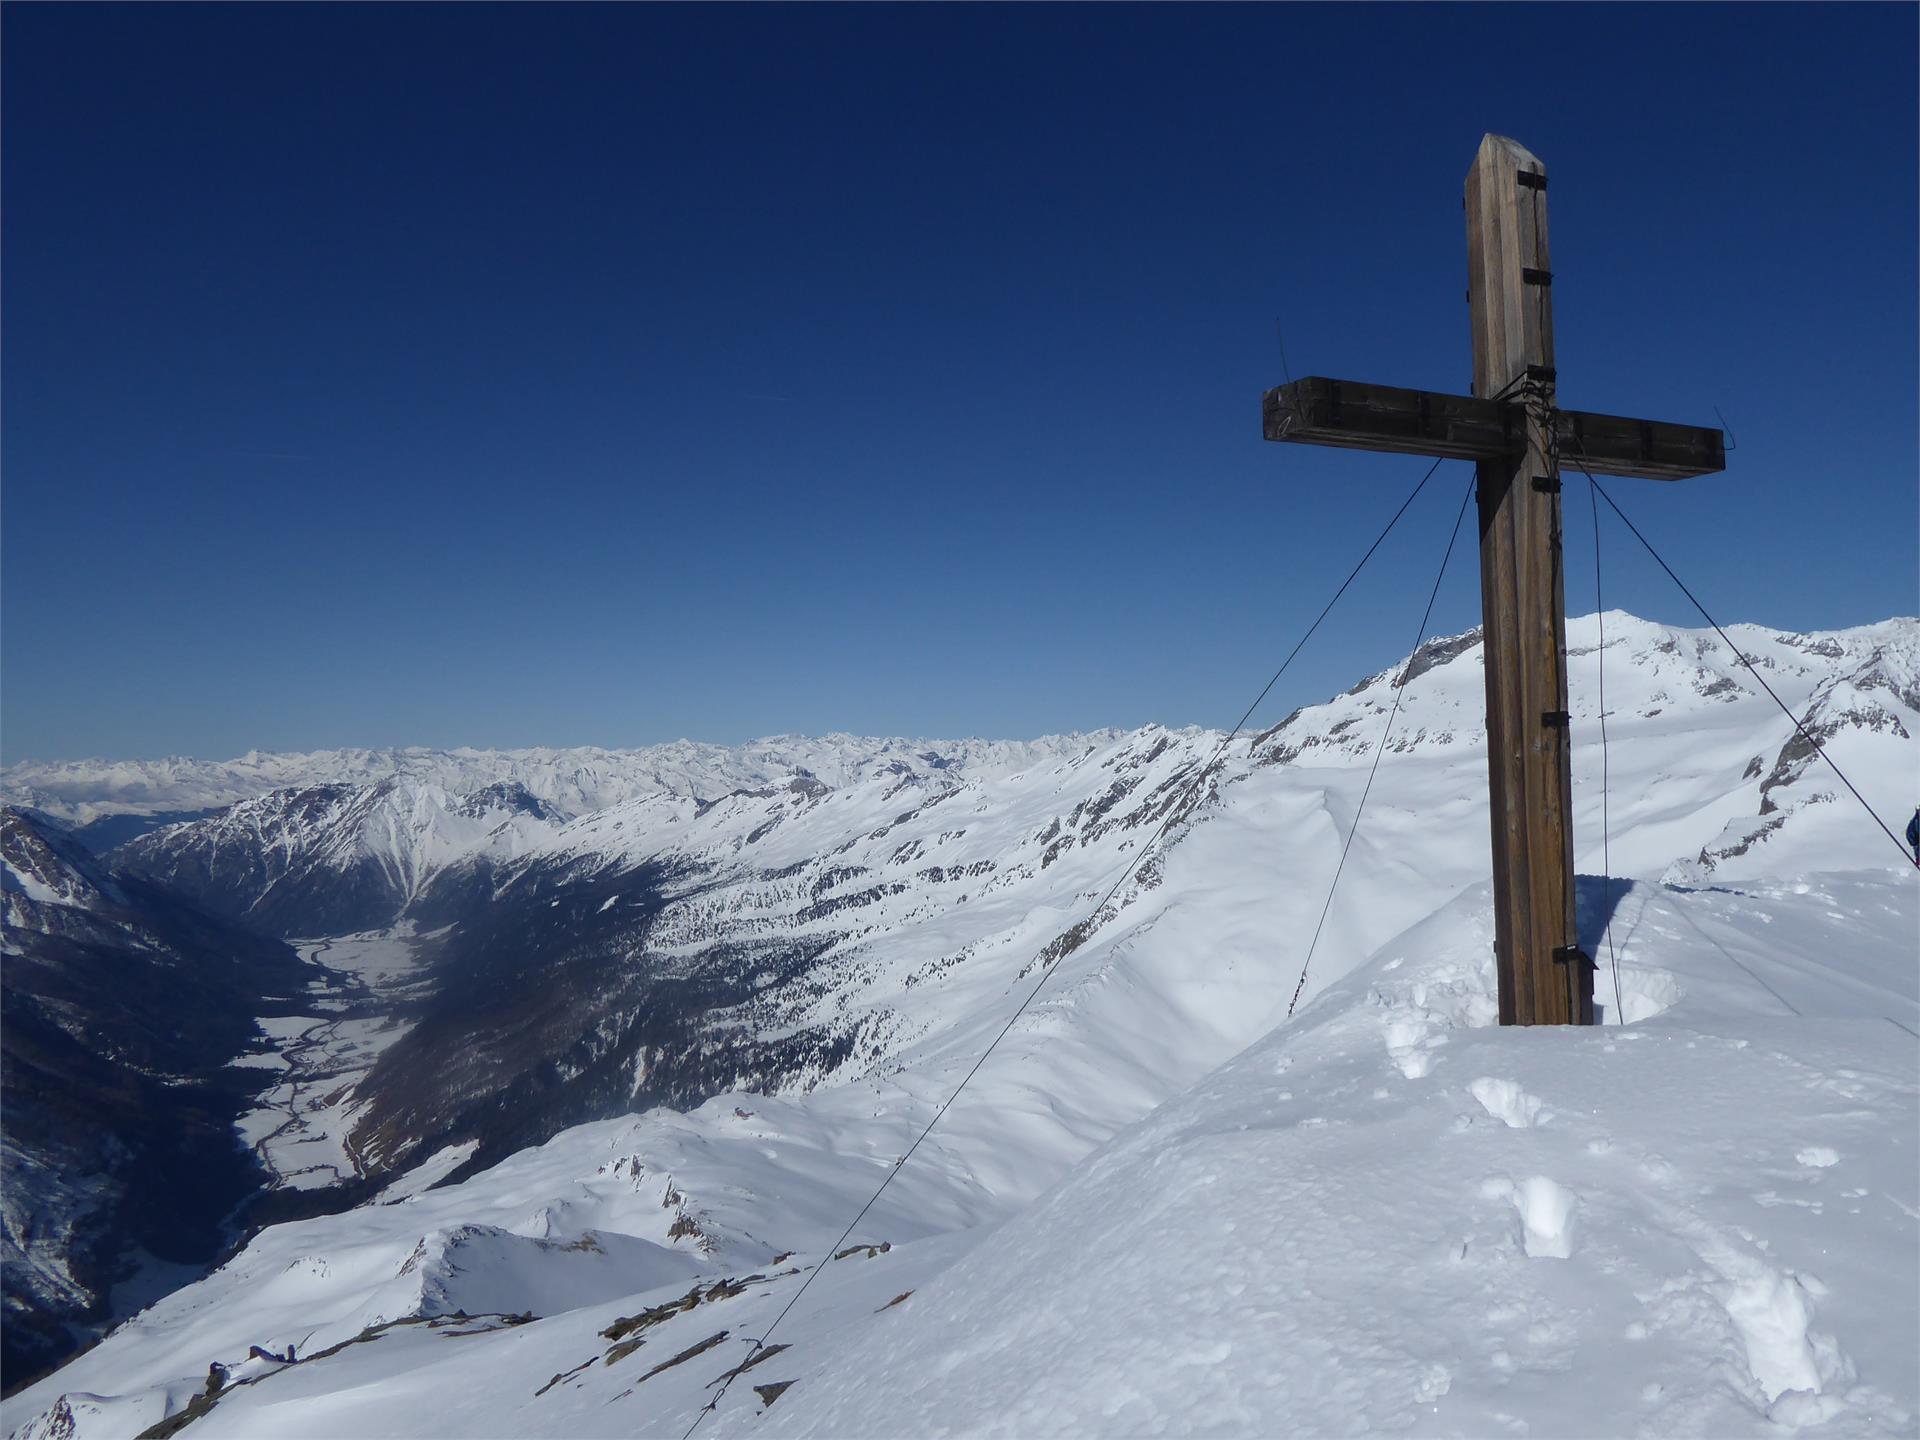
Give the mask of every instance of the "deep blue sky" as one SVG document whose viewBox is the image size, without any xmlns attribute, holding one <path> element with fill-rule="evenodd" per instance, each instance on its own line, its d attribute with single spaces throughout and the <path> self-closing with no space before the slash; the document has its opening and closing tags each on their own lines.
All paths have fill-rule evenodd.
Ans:
<svg viewBox="0 0 1920 1440">
<path fill-rule="evenodd" d="M 797 731 L 1009 735 L 1152 720 L 1230 724 L 1426 463 L 1262 442 L 1258 401 L 1283 372 L 1318 373 L 1461 391 L 1470 379 L 1460 186 L 1483 131 L 1514 134 L 1550 166 L 1560 396 L 1568 406 L 1707 423 L 1722 409 L 1739 440 L 1728 474 L 1672 487 L 1622 479 L 1611 488 L 1723 619 L 1826 628 L 1916 611 L 1916 11 L 1911 5 L 1281 8 L 61 7 L 8 4 L 4 22 L 4 742 L 7 759 L 389 744 L 626 744 Z M 1270 719 L 1404 652 L 1469 468 L 1451 463 L 1269 704 Z M 1608 533 L 1609 603 L 1678 622 L 1692 613 L 1616 527 Z M 1569 486 L 1570 608 L 1593 608 L 1583 481 Z M 1446 586 L 1440 629 L 1478 619 L 1471 542 Z"/>
</svg>

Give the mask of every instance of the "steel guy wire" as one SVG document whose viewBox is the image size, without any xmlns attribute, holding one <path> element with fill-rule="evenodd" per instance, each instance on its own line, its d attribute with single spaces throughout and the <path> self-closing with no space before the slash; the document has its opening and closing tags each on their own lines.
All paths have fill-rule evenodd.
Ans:
<svg viewBox="0 0 1920 1440">
<path fill-rule="evenodd" d="M 1772 688 L 1745 654 L 1732 640 L 1686 584 L 1620 508 L 1610 495 L 1576 459 L 1573 464 L 1586 476 L 1593 487 L 1715 631 L 1733 654 L 1793 725 L 1798 735 L 1824 760 L 1876 824 L 1899 849 L 1904 861 L 1912 863 L 1911 854 L 1812 734 Z"/>
<path fill-rule="evenodd" d="M 1186 802 L 1203 785 L 1229 744 L 1239 735 L 1258 708 L 1440 466 L 1444 457 L 1435 460 L 1241 717 L 1163 816 L 1160 824 L 1087 917 L 1096 920 L 1181 813 Z M 872 1208 L 1059 968 L 1058 963 L 1043 966 L 1039 979 L 904 1154 L 890 1166 L 885 1177 L 825 1255 L 829 1257 L 841 1250 L 860 1222 Z M 754 1343 L 746 1359 L 727 1374 L 718 1391 L 695 1415 L 682 1440 L 689 1440 L 708 1414 L 715 1411 L 736 1377 L 745 1372 L 766 1348 L 769 1339 L 829 1260 L 821 1259 Z"/>
<path fill-rule="evenodd" d="M 1615 1009 L 1625 1023 L 1618 960 L 1612 932 L 1611 869 L 1610 861 L 1609 754 L 1607 734 L 1604 677 L 1605 626 L 1601 571 L 1601 542 L 1595 485 L 1589 475 L 1589 497 L 1592 514 L 1595 567 L 1596 620 L 1599 630 L 1598 667 L 1598 721 L 1601 739 L 1602 765 L 1603 909 L 1605 916 L 1605 934 L 1615 992 Z"/>
<path fill-rule="evenodd" d="M 1407 678 L 1424 637 L 1467 507 L 1475 492 L 1477 481 L 1469 483 L 1459 509 L 1407 663 L 1395 685 L 1394 699 L 1384 728 L 1375 749 L 1372 765 L 1349 832 L 1344 844 L 1287 1013 L 1288 1019 L 1293 1016 L 1301 995 L 1310 965 L 1355 837 L 1408 682 Z"/>
</svg>

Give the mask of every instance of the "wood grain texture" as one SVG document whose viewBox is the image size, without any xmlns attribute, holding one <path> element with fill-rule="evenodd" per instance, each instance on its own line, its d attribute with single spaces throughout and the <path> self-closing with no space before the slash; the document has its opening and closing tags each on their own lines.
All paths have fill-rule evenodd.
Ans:
<svg viewBox="0 0 1920 1440">
<path fill-rule="evenodd" d="M 1517 400 L 1502 401 L 1314 376 L 1268 390 L 1263 399 L 1263 434 L 1268 440 L 1472 460 L 1517 458 L 1525 453 L 1528 437 L 1523 404 Z M 1554 415 L 1554 436 L 1560 452 L 1597 474 L 1669 480 L 1690 478 L 1725 468 L 1724 436 L 1719 429 L 1563 410 Z"/>
<path fill-rule="evenodd" d="M 1571 775 L 1569 731 L 1547 718 L 1567 710 L 1560 496 L 1550 407 L 1552 383 L 1543 381 L 1538 403 L 1525 408 L 1524 442 L 1517 452 L 1478 461 L 1496 948 L 1502 1024 L 1592 1023 L 1592 975 L 1588 966 L 1555 962 L 1553 950 L 1576 942 L 1571 831 Z M 1508 396 L 1527 377 L 1529 367 L 1554 366 L 1550 285 L 1531 282 L 1523 272 L 1551 273 L 1545 186 L 1520 186 L 1519 172 L 1546 175 L 1543 164 L 1516 141 L 1488 135 L 1466 180 L 1470 312 L 1476 397 Z"/>
</svg>

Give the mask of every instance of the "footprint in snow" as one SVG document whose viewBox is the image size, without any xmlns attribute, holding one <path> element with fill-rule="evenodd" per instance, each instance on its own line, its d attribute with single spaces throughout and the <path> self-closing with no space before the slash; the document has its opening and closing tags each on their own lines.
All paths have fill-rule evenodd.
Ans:
<svg viewBox="0 0 1920 1440">
<path fill-rule="evenodd" d="M 1510 1128 L 1530 1128 L 1551 1118 L 1551 1112 L 1543 1112 L 1543 1102 L 1512 1080 L 1482 1076 L 1472 1082 L 1468 1088 L 1486 1112 Z"/>
<path fill-rule="evenodd" d="M 1412 1049 L 1397 1054 L 1393 1057 L 1404 1078 L 1411 1080 L 1422 1078 L 1430 1072 L 1432 1064 L 1432 1055 L 1424 1049 Z"/>
<path fill-rule="evenodd" d="M 1658 1184 L 1667 1184 L 1673 1180 L 1676 1173 L 1673 1167 L 1657 1154 L 1648 1154 L 1641 1159 L 1640 1166 L 1641 1173 L 1649 1180 Z"/>
<path fill-rule="evenodd" d="M 1407 1079 L 1421 1079 L 1430 1072 L 1433 1063 L 1432 1050 L 1447 1043 L 1447 1036 L 1433 1032 L 1431 1026 L 1423 1019 L 1404 1018 L 1391 1021 L 1385 1028 L 1385 1041 L 1389 1057 Z"/>
<path fill-rule="evenodd" d="M 1430 1403 L 1447 1394 L 1451 1387 L 1451 1373 L 1445 1365 L 1431 1362 L 1424 1367 L 1415 1386 L 1414 1395 L 1417 1403 Z"/>
<path fill-rule="evenodd" d="M 1684 1239 L 1708 1270 L 1706 1278 L 1696 1272 L 1666 1282 L 1661 1307 L 1669 1317 L 1686 1314 L 1683 1301 L 1705 1299 L 1718 1306 L 1732 1326 L 1754 1387 L 1772 1422 L 1790 1428 L 1825 1422 L 1846 1406 L 1838 1396 L 1824 1392 L 1851 1378 L 1854 1368 L 1833 1337 L 1812 1330 L 1813 1304 L 1829 1295 L 1828 1287 L 1814 1275 L 1780 1267 L 1770 1259 L 1768 1242 L 1743 1226 L 1724 1231 L 1708 1223 L 1690 1209 L 1647 1196 L 1666 1229 Z"/>
<path fill-rule="evenodd" d="M 1504 1177 L 1496 1177 L 1483 1182 L 1480 1193 L 1487 1199 L 1504 1199 L 1513 1204 L 1521 1222 L 1523 1247 L 1528 1257 L 1568 1259 L 1572 1254 L 1572 1221 L 1577 1199 L 1574 1193 L 1548 1177 L 1534 1176 L 1518 1183 Z"/>
<path fill-rule="evenodd" d="M 1764 1208 L 1771 1208 L 1781 1206 L 1792 1206 L 1809 1210 L 1816 1214 L 1824 1213 L 1824 1202 L 1816 1199 L 1808 1199 L 1793 1197 L 1784 1197 L 1773 1191 L 1767 1191 L 1754 1195 L 1755 1203 Z"/>
</svg>

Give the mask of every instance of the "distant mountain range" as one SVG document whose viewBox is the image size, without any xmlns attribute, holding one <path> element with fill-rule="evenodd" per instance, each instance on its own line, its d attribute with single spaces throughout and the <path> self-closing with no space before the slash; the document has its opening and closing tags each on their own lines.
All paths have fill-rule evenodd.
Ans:
<svg viewBox="0 0 1920 1440">
<path fill-rule="evenodd" d="M 496 750 L 406 748 L 333 750 L 284 754 L 256 752 L 219 763 L 178 757 L 159 760 L 22 762 L 0 768 L 0 799 L 79 825 L 112 815 L 147 816 L 211 811 L 276 790 L 366 785 L 397 777 L 433 785 L 460 796 L 502 781 L 515 784 L 561 817 L 572 818 L 629 799 L 665 794 L 707 798 L 805 773 L 837 788 L 872 764 L 901 764 L 920 771 L 959 768 L 980 776 L 1026 768 L 1039 759 L 1117 734 L 1105 731 L 1031 741 L 923 741 L 831 735 L 822 737 L 778 736 L 731 747 L 683 741 L 624 751 L 591 747 Z"/>
</svg>

